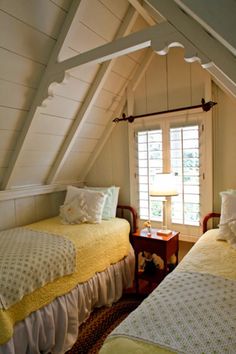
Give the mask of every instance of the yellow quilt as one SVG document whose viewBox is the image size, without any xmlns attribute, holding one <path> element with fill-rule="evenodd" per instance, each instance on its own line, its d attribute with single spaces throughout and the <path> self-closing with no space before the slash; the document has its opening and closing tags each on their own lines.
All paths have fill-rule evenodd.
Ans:
<svg viewBox="0 0 236 354">
<path fill-rule="evenodd" d="M 215 230 L 210 230 L 203 235 L 185 257 L 174 271 L 175 272 L 191 272 L 206 273 L 228 279 L 236 280 L 236 250 L 226 242 L 215 240 L 219 230 L 213 229 Z M 141 340 L 136 340 L 126 337 L 114 337 L 107 338 L 99 354 L 124 354 L 122 353 L 131 354 L 138 353 L 147 354 L 151 353 L 156 354 L 169 354 L 174 352 L 172 351 L 161 347 Z"/>
<path fill-rule="evenodd" d="M 59 217 L 55 217 L 25 226 L 31 229 L 45 231 L 59 235 L 63 235 L 73 242 L 77 250 L 76 261 L 76 269 L 74 273 L 58 279 L 56 281 L 47 284 L 43 287 L 34 291 L 33 293 L 27 295 L 18 303 L 5 310 L 0 310 L 0 344 L 7 342 L 11 337 L 13 333 L 13 327 L 15 323 L 22 320 L 32 312 L 46 305 L 58 296 L 62 295 L 70 291 L 78 284 L 86 281 L 98 272 L 104 271 L 108 266 L 117 262 L 127 256 L 130 250 L 129 236 L 130 226 L 128 222 L 124 219 L 114 218 L 109 220 L 105 220 L 100 224 L 63 225 L 60 221 Z"/>
</svg>

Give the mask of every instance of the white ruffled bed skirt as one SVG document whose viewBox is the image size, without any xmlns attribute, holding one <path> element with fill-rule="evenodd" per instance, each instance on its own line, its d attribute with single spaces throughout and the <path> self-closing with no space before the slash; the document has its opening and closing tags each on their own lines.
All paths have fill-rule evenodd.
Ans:
<svg viewBox="0 0 236 354">
<path fill-rule="evenodd" d="M 85 283 L 79 284 L 68 294 L 56 298 L 53 302 L 30 315 L 24 320 L 15 325 L 13 337 L 5 344 L 0 347 L 0 354 L 36 354 L 47 353 L 60 354 L 64 353 L 71 348 L 76 341 L 78 336 L 78 328 L 89 316 L 92 311 L 95 307 L 100 307 L 105 305 L 109 306 L 120 298 L 124 289 L 131 286 L 134 278 L 134 262 L 135 264 L 133 249 L 126 258 L 111 266 L 103 272 L 97 274 Z"/>
</svg>

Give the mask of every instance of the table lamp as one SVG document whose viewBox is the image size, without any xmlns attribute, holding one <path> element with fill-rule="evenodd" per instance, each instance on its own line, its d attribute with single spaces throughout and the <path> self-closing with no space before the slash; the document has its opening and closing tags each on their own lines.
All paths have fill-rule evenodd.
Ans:
<svg viewBox="0 0 236 354">
<path fill-rule="evenodd" d="M 172 231 L 167 229 L 166 210 L 166 197 L 169 197 L 178 195 L 177 189 L 176 186 L 175 175 L 171 173 L 160 173 L 155 176 L 155 183 L 151 186 L 149 195 L 153 197 L 162 197 L 163 213 L 163 218 L 162 229 L 158 230 L 157 234 L 158 233 L 163 235 L 167 235 L 171 233 L 171 232 Z"/>
</svg>

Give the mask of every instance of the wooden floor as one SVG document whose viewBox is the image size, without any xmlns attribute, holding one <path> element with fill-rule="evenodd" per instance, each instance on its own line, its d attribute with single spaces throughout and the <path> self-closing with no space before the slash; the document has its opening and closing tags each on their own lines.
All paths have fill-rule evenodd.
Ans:
<svg viewBox="0 0 236 354">
<path fill-rule="evenodd" d="M 194 243 L 182 241 L 180 241 L 179 244 L 179 263 L 183 258 L 186 254 L 187 254 L 194 244 Z"/>
</svg>

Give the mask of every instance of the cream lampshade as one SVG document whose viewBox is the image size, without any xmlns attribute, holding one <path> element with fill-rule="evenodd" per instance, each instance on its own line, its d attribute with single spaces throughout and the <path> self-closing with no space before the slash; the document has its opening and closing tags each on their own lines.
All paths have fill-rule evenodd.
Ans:
<svg viewBox="0 0 236 354">
<path fill-rule="evenodd" d="M 172 231 L 167 229 L 166 212 L 166 197 L 169 197 L 178 195 L 177 189 L 176 186 L 176 179 L 174 174 L 170 173 L 160 173 L 155 176 L 155 181 L 153 185 L 151 186 L 150 190 L 149 195 L 153 197 L 162 197 L 163 209 L 163 222 L 162 229 L 158 231 L 161 234 L 168 235 Z"/>
</svg>

